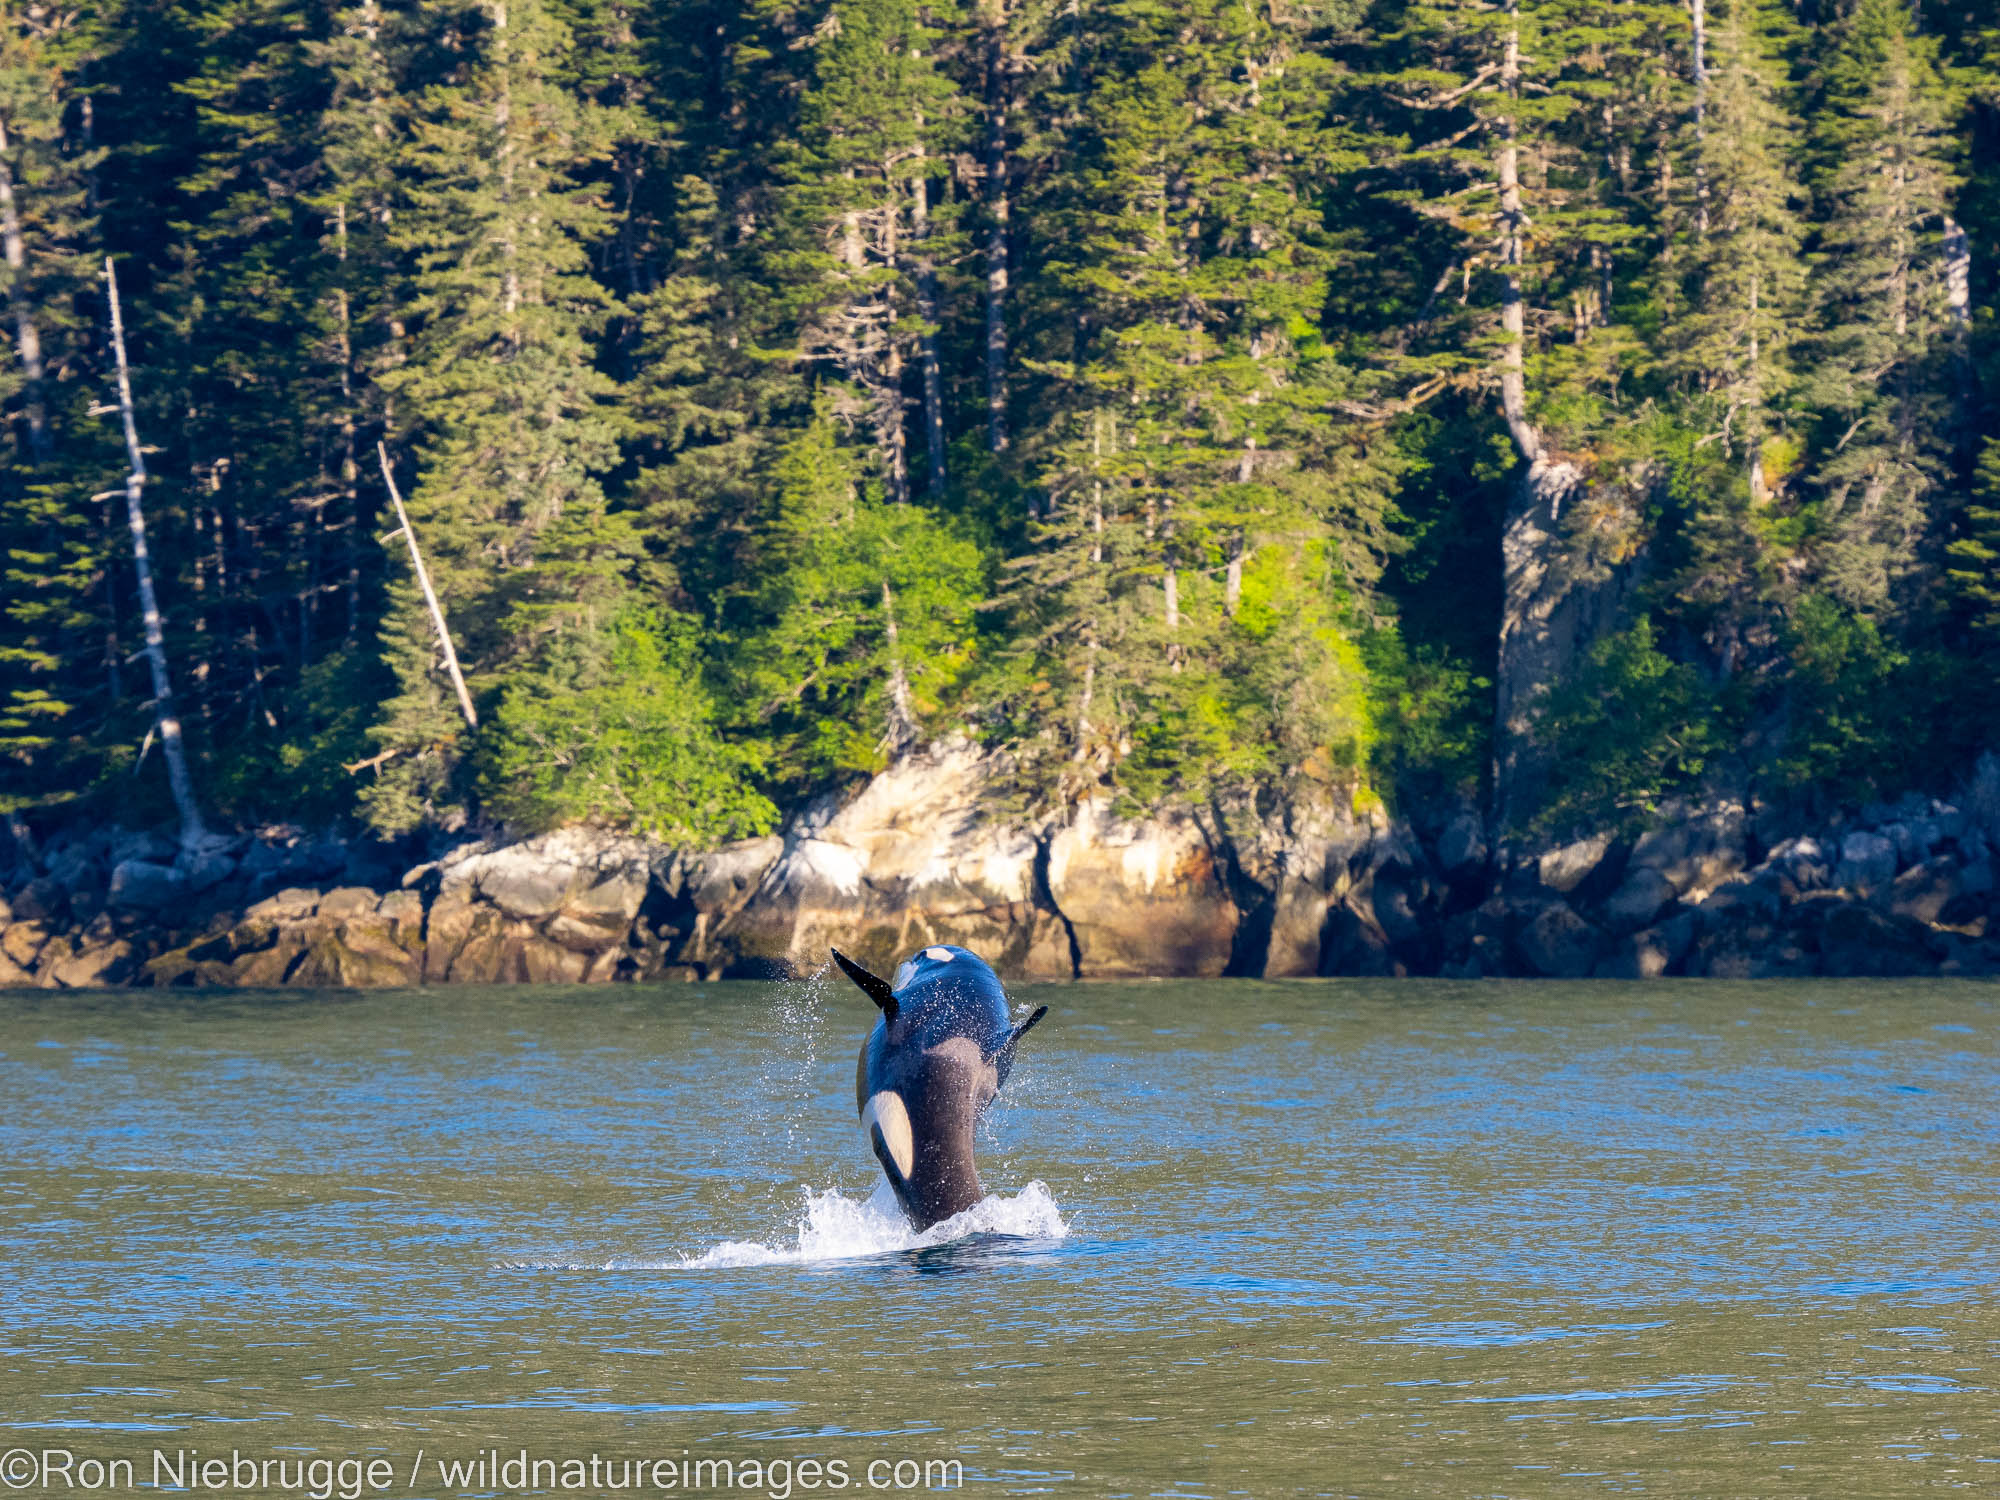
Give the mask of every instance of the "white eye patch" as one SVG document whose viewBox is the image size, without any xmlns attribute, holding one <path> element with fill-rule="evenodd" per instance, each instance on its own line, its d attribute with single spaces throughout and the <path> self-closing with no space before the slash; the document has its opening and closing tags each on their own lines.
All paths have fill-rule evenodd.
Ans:
<svg viewBox="0 0 2000 1500">
<path fill-rule="evenodd" d="M 939 946 L 934 946 L 925 950 L 924 956 L 934 961 L 943 962 L 950 962 L 955 956 L 949 949 Z"/>
</svg>

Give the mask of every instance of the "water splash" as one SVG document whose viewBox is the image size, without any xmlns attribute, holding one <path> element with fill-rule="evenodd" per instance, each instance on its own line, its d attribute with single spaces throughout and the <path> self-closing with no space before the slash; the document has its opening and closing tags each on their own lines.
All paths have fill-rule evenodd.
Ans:
<svg viewBox="0 0 2000 1500">
<path fill-rule="evenodd" d="M 685 1269 L 721 1269 L 783 1264 L 807 1264 L 926 1249 L 978 1235 L 1000 1235 L 1018 1238 L 1062 1239 L 1069 1231 L 1051 1191 L 1041 1181 L 1032 1181 L 1014 1196 L 990 1195 L 971 1208 L 920 1233 L 914 1230 L 901 1212 L 887 1183 L 880 1183 L 868 1200 L 848 1198 L 835 1189 L 806 1192 L 804 1215 L 798 1224 L 796 1242 L 789 1246 L 743 1241 L 729 1241 L 679 1263 Z"/>
<path fill-rule="evenodd" d="M 763 1060 L 761 1071 L 765 1097 L 777 1103 L 787 1144 L 795 1157 L 810 1129 L 817 1092 L 820 1053 L 827 1040 L 828 1020 L 822 1008 L 828 997 L 830 960 L 808 975 L 775 982 L 772 1005 L 778 1033 Z"/>
</svg>

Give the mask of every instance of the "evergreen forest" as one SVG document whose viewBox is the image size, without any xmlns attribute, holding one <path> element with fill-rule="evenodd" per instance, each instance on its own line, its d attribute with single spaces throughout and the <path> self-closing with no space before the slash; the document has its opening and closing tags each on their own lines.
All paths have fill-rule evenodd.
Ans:
<svg viewBox="0 0 2000 1500">
<path fill-rule="evenodd" d="M 784 811 L 950 733 L 1007 751 L 1001 796 L 1031 812 L 1108 794 L 1125 810 L 1308 784 L 1364 809 L 1475 797 L 1518 832 L 1643 823 L 1671 798 L 1725 795 L 1820 808 L 1946 787 L 2000 732 L 2000 5 L 1963 0 L 0 0 L 0 811 L 43 818 L 345 824 L 382 833 L 592 823 L 697 845 L 768 831 Z"/>
</svg>

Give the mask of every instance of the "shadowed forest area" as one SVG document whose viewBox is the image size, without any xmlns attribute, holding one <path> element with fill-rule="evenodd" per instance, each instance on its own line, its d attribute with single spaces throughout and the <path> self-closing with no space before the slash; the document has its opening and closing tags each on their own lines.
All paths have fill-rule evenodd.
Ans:
<svg viewBox="0 0 2000 1500">
<path fill-rule="evenodd" d="M 1986 0 L 985 0 L 659 1 L 8 0 L 0 50 L 0 210 L 7 353 L 0 365 L 0 746 L 5 810 L 40 819 L 173 817 L 169 771 L 185 765 L 182 824 L 350 820 L 386 835 L 486 821 L 529 831 L 584 820 L 696 845 L 767 831 L 783 810 L 953 730 L 1008 749 L 1011 805 L 1045 810 L 1109 790 L 1134 810 L 1280 782 L 1366 803 L 1477 796 L 1517 831 L 1637 825 L 1666 798 L 1723 795 L 1821 807 L 1946 786 L 1994 738 L 2000 605 L 2000 18 Z M 398 488 L 464 676 L 454 688 L 377 448 Z M 105 259 L 115 262 L 131 397 L 122 410 Z"/>
</svg>

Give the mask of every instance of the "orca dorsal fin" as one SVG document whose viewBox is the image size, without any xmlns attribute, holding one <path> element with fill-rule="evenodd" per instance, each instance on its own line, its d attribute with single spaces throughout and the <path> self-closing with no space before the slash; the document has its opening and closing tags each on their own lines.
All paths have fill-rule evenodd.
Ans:
<svg viewBox="0 0 2000 1500">
<path fill-rule="evenodd" d="M 881 1008 L 887 1021 L 893 1022 L 899 1014 L 899 1004 L 889 983 L 851 960 L 837 949 L 830 949 L 834 959 L 843 972 Z"/>
</svg>

